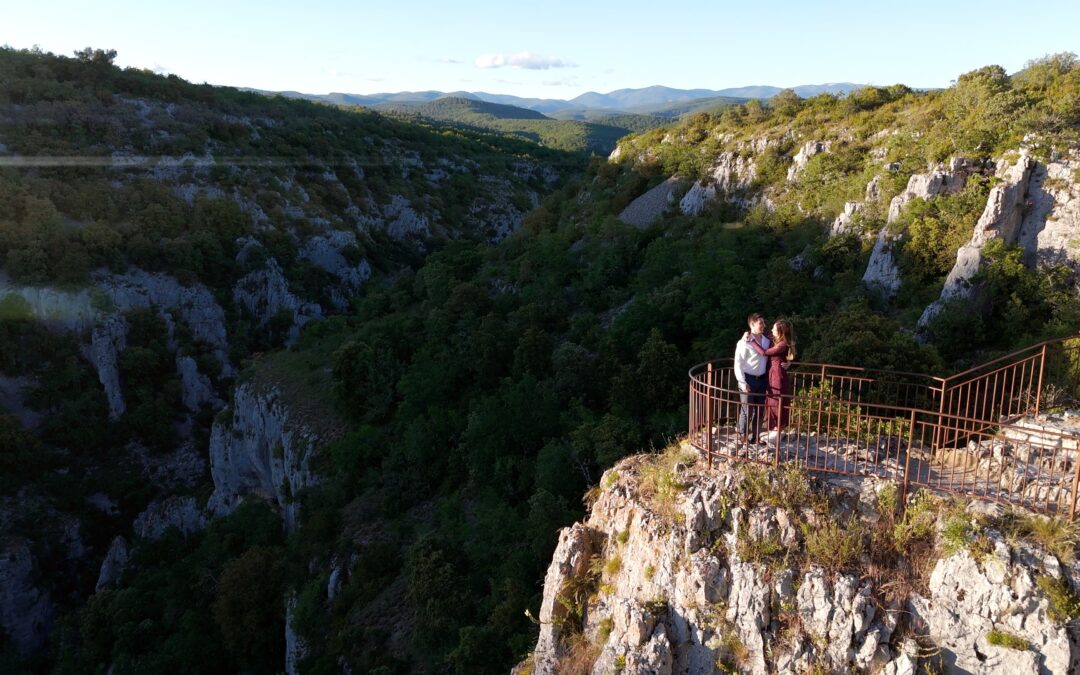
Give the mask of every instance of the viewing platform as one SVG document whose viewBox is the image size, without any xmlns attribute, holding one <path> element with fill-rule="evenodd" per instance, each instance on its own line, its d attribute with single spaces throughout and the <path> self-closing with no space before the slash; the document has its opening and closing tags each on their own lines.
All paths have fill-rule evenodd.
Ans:
<svg viewBox="0 0 1080 675">
<path fill-rule="evenodd" d="M 811 472 L 849 476 L 875 476 L 895 482 L 903 495 L 917 487 L 1008 504 L 1072 519 L 1077 516 L 1080 481 L 1080 414 L 1069 411 L 1080 393 L 1080 337 L 1045 341 L 949 377 L 825 364 L 794 362 L 789 369 L 793 394 L 781 397 L 789 408 L 788 426 L 779 433 L 767 434 L 766 403 L 753 404 L 761 418 L 761 438 L 741 438 L 736 429 L 742 403 L 731 358 L 695 365 L 689 372 L 689 442 L 708 459 L 768 463 L 796 462 Z"/>
</svg>

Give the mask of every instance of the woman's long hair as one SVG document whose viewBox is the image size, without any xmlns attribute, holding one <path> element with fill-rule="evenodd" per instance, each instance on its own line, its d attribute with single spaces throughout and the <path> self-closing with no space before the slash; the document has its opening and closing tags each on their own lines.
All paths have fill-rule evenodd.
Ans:
<svg viewBox="0 0 1080 675">
<path fill-rule="evenodd" d="M 776 342 L 786 344 L 788 348 L 787 360 L 794 360 L 795 356 L 795 342 L 793 329 L 791 323 L 785 319 L 780 319 L 775 322 L 774 328 L 776 335 Z"/>
</svg>

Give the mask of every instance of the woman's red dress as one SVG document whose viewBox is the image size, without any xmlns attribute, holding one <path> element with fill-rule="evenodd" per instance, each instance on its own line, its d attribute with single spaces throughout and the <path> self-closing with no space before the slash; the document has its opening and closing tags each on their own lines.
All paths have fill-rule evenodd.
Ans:
<svg viewBox="0 0 1080 675">
<path fill-rule="evenodd" d="M 751 341 L 751 347 L 760 354 L 768 357 L 766 400 L 766 406 L 768 425 L 769 430 L 783 430 L 788 424 L 790 397 L 792 393 L 792 383 L 787 371 L 783 366 L 787 361 L 788 347 L 787 343 L 779 343 L 767 349 L 763 348 L 755 341 Z"/>
</svg>

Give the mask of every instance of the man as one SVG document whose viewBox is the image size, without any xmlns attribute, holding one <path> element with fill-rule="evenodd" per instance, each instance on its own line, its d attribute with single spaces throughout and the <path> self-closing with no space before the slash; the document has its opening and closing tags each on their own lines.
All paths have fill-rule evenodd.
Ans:
<svg viewBox="0 0 1080 675">
<path fill-rule="evenodd" d="M 754 443 L 758 441 L 763 414 L 767 384 L 766 370 L 768 363 L 767 358 L 759 354 L 744 340 L 740 338 L 736 347 L 734 361 L 734 370 L 740 393 L 740 410 L 737 428 L 740 443 L 745 443 L 748 439 Z M 753 313 L 747 319 L 752 340 L 767 350 L 771 345 L 769 338 L 764 334 L 766 323 L 761 314 Z"/>
</svg>

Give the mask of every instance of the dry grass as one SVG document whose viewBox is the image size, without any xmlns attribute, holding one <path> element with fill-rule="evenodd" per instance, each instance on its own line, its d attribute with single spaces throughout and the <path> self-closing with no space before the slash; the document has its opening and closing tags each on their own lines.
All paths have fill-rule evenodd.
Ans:
<svg viewBox="0 0 1080 675">
<path fill-rule="evenodd" d="M 1007 538 L 1014 541 L 1025 541 L 1039 546 L 1054 555 L 1063 563 L 1068 564 L 1075 558 L 1076 550 L 1080 540 L 1080 525 L 1061 518 L 1053 518 L 1014 510 L 1005 514 L 998 525 Z"/>
<path fill-rule="evenodd" d="M 678 514 L 676 504 L 678 496 L 686 487 L 682 482 L 676 470 L 678 465 L 689 466 L 698 460 L 697 452 L 687 450 L 680 445 L 673 444 L 657 454 L 647 457 L 637 467 L 639 475 L 638 486 L 638 494 L 649 506 L 654 511 L 669 520 L 674 520 Z"/>
<path fill-rule="evenodd" d="M 579 634 L 568 639 L 565 644 L 565 652 L 555 665 L 555 672 L 561 675 L 586 675 L 590 674 L 601 651 L 600 647 L 590 641 L 586 636 Z"/>
</svg>

